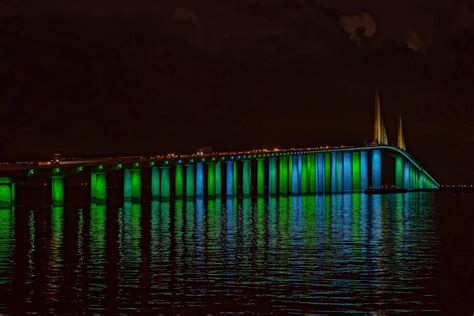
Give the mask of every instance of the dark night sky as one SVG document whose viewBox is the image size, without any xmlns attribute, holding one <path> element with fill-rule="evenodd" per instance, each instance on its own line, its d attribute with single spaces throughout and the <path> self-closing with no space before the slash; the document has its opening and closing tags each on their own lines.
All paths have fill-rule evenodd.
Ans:
<svg viewBox="0 0 474 316">
<path fill-rule="evenodd" d="M 408 150 L 443 183 L 473 183 L 474 114 L 473 105 L 474 6 L 471 0 L 446 1 L 426 0 L 305 0 L 221 0 L 142 1 L 138 4 L 130 1 L 78 0 L 64 8 L 64 1 L 5 1 L 0 4 L 0 123 L 0 160 L 48 158 L 53 152 L 61 151 L 67 156 L 95 156 L 194 151 L 198 147 L 207 145 L 219 150 L 322 145 L 357 145 L 371 139 L 374 90 L 379 89 L 390 140 L 395 143 L 397 115 L 403 115 Z"/>
</svg>

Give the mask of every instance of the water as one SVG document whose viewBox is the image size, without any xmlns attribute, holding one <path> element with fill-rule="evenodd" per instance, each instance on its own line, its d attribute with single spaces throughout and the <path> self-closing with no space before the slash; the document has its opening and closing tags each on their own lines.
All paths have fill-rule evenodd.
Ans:
<svg viewBox="0 0 474 316">
<path fill-rule="evenodd" d="M 472 229 L 473 217 L 469 207 L 474 201 L 474 197 L 439 193 L 412 193 L 384 196 L 348 195 L 200 201 L 145 202 L 141 205 L 136 204 L 78 207 L 17 207 L 13 210 L 0 210 L 0 310 L 5 312 L 82 313 L 111 311 L 118 312 L 175 312 L 190 313 L 219 312 L 263 312 L 286 313 L 317 312 L 379 312 L 444 312 L 452 310 L 469 310 L 473 291 Z"/>
</svg>

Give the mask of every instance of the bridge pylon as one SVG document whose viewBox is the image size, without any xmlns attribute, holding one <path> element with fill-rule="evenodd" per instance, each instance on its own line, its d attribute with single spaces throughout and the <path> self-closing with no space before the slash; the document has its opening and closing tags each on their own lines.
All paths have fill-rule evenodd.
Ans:
<svg viewBox="0 0 474 316">
<path fill-rule="evenodd" d="M 375 97 L 375 110 L 374 131 L 374 139 L 373 144 L 376 145 L 388 145 L 388 139 L 384 122 L 383 117 L 381 111 L 380 99 L 379 94 L 377 89 Z"/>
<path fill-rule="evenodd" d="M 397 147 L 405 151 L 406 151 L 406 146 L 403 133 L 402 117 L 400 115 L 399 120 L 398 128 L 397 143 Z"/>
</svg>

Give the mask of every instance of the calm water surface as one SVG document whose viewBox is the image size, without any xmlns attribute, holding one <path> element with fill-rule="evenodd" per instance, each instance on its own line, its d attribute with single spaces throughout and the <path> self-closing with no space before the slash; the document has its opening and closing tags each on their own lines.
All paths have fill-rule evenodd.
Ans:
<svg viewBox="0 0 474 316">
<path fill-rule="evenodd" d="M 65 312 L 88 313 L 92 311 L 147 312 L 271 312 L 275 313 L 377 311 L 401 312 L 406 311 L 442 312 L 451 309 L 468 309 L 474 282 L 472 263 L 472 212 L 468 210 L 474 200 L 472 196 L 462 196 L 443 193 L 413 193 L 381 196 L 350 195 L 195 201 L 147 202 L 135 204 L 77 207 L 17 207 L 11 210 L 0 210 L 0 310 L 14 312 Z"/>
</svg>

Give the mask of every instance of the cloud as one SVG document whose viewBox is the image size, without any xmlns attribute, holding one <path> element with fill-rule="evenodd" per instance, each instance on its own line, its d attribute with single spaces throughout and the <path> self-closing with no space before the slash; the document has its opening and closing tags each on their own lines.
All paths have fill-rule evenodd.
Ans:
<svg viewBox="0 0 474 316">
<path fill-rule="evenodd" d="M 370 14 L 365 12 L 359 14 L 353 15 L 344 15 L 339 18 L 340 23 L 348 34 L 350 34 L 352 39 L 355 40 L 357 39 L 356 31 L 361 27 L 364 31 L 364 36 L 368 38 L 373 36 L 376 31 L 376 23 Z"/>
</svg>

